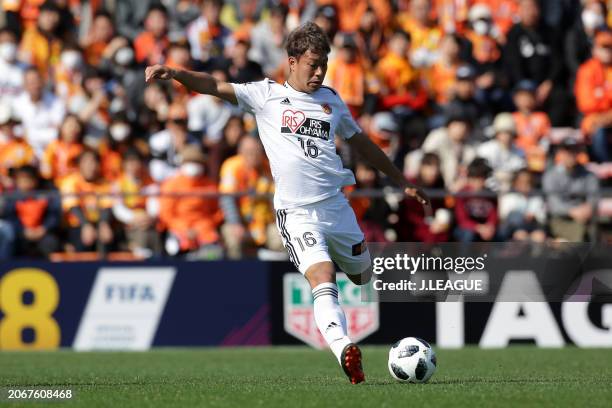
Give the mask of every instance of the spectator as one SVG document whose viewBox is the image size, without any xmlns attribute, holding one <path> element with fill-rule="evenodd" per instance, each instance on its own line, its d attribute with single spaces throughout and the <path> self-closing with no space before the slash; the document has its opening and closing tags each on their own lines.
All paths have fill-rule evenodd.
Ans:
<svg viewBox="0 0 612 408">
<path fill-rule="evenodd" d="M 90 251 L 95 251 L 99 244 L 106 252 L 112 248 L 115 236 L 112 226 L 112 209 L 111 184 L 102 178 L 100 156 L 95 150 L 85 149 L 78 158 L 79 171 L 63 179 L 60 185 L 60 190 L 63 195 L 62 205 L 68 226 L 68 237 L 69 249 L 77 252 Z"/>
<path fill-rule="evenodd" d="M 543 220 L 519 216 L 533 199 L 526 187 L 550 166 L 565 161 L 563 146 L 558 159 L 549 144 L 556 141 L 560 126 L 581 127 L 591 158 L 582 150 L 576 160 L 584 166 L 591 160 L 610 163 L 612 103 L 608 101 L 612 40 L 606 23 L 607 3 L 602 0 L 412 0 L 297 1 L 143 0 L 86 1 L 72 0 L 5 0 L 1 8 L 8 11 L 0 24 L 0 193 L 16 188 L 8 170 L 31 164 L 62 187 L 78 179 L 70 158 L 89 145 L 101 156 L 99 175 L 87 182 L 80 179 L 84 191 L 156 191 L 160 184 L 181 174 L 182 152 L 196 144 L 207 154 L 204 173 L 212 183 L 223 187 L 220 173 L 223 162 L 232 163 L 242 139 L 258 132 L 253 117 L 219 98 L 193 93 L 177 81 L 144 83 L 143 65 L 161 62 L 175 69 L 204 70 L 223 81 L 242 82 L 268 77 L 283 84 L 287 59 L 282 43 L 299 22 L 314 21 L 322 26 L 332 42 L 326 83 L 339 93 L 360 125 L 396 162 L 404 160 L 406 176 L 430 188 L 445 188 L 453 194 L 465 187 L 467 165 L 477 156 L 487 158 L 506 189 L 519 166 L 521 150 L 531 175 L 519 170 L 505 209 L 500 201 L 501 239 L 541 239 Z M 453 238 L 447 209 L 453 205 L 452 198 L 435 194 L 433 217 L 426 218 L 417 202 L 404 202 L 386 218 L 381 199 L 353 199 L 365 218 L 380 224 L 367 227 L 381 239 L 392 239 L 396 217 L 405 225 L 396 227 L 399 239 L 442 241 Z M 116 223 L 109 208 L 112 239 L 99 249 L 128 248 L 141 257 L 160 251 L 151 240 L 154 226 L 160 234 L 164 223 L 150 222 L 157 216 L 159 199 L 127 197 L 104 206 L 119 205 L 118 217 L 129 214 Z M 58 233 L 76 242 L 80 250 L 95 249 L 99 234 L 109 236 L 107 227 L 82 227 L 75 214 L 68 213 Z M 359 189 L 387 184 L 354 158 L 350 146 L 337 139 L 337 151 L 344 165 L 355 171 Z M 171 232 L 167 248 L 193 256 L 220 256 L 219 240 L 199 252 L 197 243 L 183 251 Z M 517 133 L 512 147 L 511 126 L 489 138 L 496 113 L 512 111 Z M 23 246 L 9 222 L 0 227 L 5 234 L 5 254 Z M 99 225 L 100 212 L 93 208 L 97 201 L 92 196 L 77 202 L 83 213 L 92 214 L 92 225 Z M 77 122 L 68 112 L 82 120 L 81 143 L 64 143 L 76 134 Z M 248 168 L 228 165 L 234 178 L 242 179 Z M 575 216 L 562 214 L 554 219 L 560 229 L 558 218 L 576 223 Z M 604 178 L 606 165 L 588 164 L 598 170 L 598 176 Z M 246 199 L 234 201 L 239 213 Z M 142 165 L 148 167 L 152 180 L 148 180 Z M 575 210 L 578 219 L 587 210 Z"/>
<path fill-rule="evenodd" d="M 475 67 L 476 75 L 476 84 L 480 94 L 479 99 L 497 111 L 504 109 L 505 93 L 503 88 L 506 84 L 506 78 L 503 68 L 501 47 L 499 43 L 500 34 L 493 22 L 491 10 L 485 4 L 477 4 L 471 7 L 469 15 L 470 27 L 466 34 L 465 52 L 467 56 L 463 58 Z"/>
<path fill-rule="evenodd" d="M 59 59 L 63 43 L 58 34 L 60 27 L 60 9 L 53 0 L 47 0 L 40 6 L 36 25 L 26 29 L 21 40 L 20 49 L 20 59 L 35 66 L 43 77 L 47 78 L 50 69 Z"/>
<path fill-rule="evenodd" d="M 23 134 L 19 127 L 20 121 L 13 113 L 11 108 L 8 104 L 4 103 L 0 105 L 0 192 L 3 186 L 6 188 L 12 187 L 12 180 L 8 177 L 10 168 L 17 168 L 26 165 L 37 165 L 34 151 L 23 137 Z"/>
<path fill-rule="evenodd" d="M 401 202 L 398 210 L 399 220 L 397 224 L 398 242 L 421 242 L 428 243 L 449 241 L 450 236 L 451 214 L 446 205 L 445 197 L 432 197 L 431 202 L 433 219 L 428 219 L 423 206 L 415 200 L 405 199 Z M 444 182 L 441 171 L 441 163 L 439 157 L 433 153 L 425 153 L 421 161 L 417 177 L 411 181 L 428 190 L 444 190 Z"/>
<path fill-rule="evenodd" d="M 381 90 L 380 94 L 382 107 L 386 109 L 392 109 L 396 107 L 403 107 L 415 111 L 423 109 L 427 103 L 427 93 L 423 87 L 417 70 L 412 67 L 408 58 L 408 48 L 410 44 L 410 38 L 404 31 L 396 31 L 391 38 L 389 44 L 389 50 L 384 57 L 380 59 L 376 67 L 376 71 L 380 82 Z"/>
<path fill-rule="evenodd" d="M 460 192 L 469 195 L 457 197 L 455 203 L 455 214 L 457 225 L 455 232 L 455 238 L 459 241 L 465 243 L 481 241 L 493 241 L 495 235 L 498 219 L 496 199 L 491 196 L 491 192 L 485 188 L 485 181 L 490 175 L 490 168 L 483 159 L 476 159 L 468 166 L 467 175 L 467 184 Z"/>
<path fill-rule="evenodd" d="M 148 11 L 155 5 L 159 4 L 161 0 L 122 0 L 116 2 L 116 6 L 114 12 L 115 24 L 121 36 L 125 37 L 133 41 L 138 35 L 140 33 L 145 21 Z"/>
<path fill-rule="evenodd" d="M 237 39 L 235 44 L 232 49 L 229 64 L 227 71 L 229 74 L 229 81 L 235 83 L 242 83 L 258 81 L 264 78 L 263 70 L 260 64 L 249 59 L 248 56 L 250 45 L 249 41 L 245 39 Z"/>
<path fill-rule="evenodd" d="M 102 158 L 102 173 L 107 181 L 115 181 L 123 173 L 123 163 L 122 165 L 123 156 L 130 150 L 136 150 L 142 154 L 149 155 L 149 147 L 147 142 L 142 138 L 136 137 L 132 125 L 124 113 L 120 113 L 113 116 L 105 138 L 101 140 L 98 149 Z"/>
<path fill-rule="evenodd" d="M 162 130 L 166 121 L 168 120 L 169 109 L 171 102 L 169 93 L 171 89 L 156 82 L 147 84 L 144 90 L 144 95 L 143 104 L 140 105 L 140 111 L 138 114 L 138 124 L 147 134 L 153 134 Z M 182 104 L 184 101 L 177 101 Z"/>
<path fill-rule="evenodd" d="M 217 181 L 219 180 L 219 174 L 221 166 L 225 160 L 238 154 L 238 146 L 242 138 L 246 136 L 246 132 L 244 122 L 241 116 L 234 115 L 229 118 L 223 129 L 221 140 L 208 146 L 208 163 L 207 170 L 209 175 L 212 180 Z"/>
<path fill-rule="evenodd" d="M 412 0 L 409 4 L 409 10 L 406 12 L 401 12 L 398 18 L 398 22 L 401 28 L 410 35 L 411 41 L 411 48 L 410 57 L 412 65 L 418 68 L 430 67 L 438 58 L 438 49 L 443 33 L 431 18 L 431 0 Z"/>
<path fill-rule="evenodd" d="M 54 66 L 55 94 L 61 98 L 65 102 L 81 91 L 80 84 L 82 80 L 84 62 L 81 50 L 75 46 L 65 46 L 60 56 L 59 63 Z"/>
<path fill-rule="evenodd" d="M 360 114 L 364 103 L 366 88 L 366 70 L 360 56 L 355 39 L 352 35 L 344 34 L 341 39 L 341 46 L 334 59 L 330 61 L 325 81 L 325 83 L 335 89 L 343 100 L 347 105 L 352 115 L 356 117 Z"/>
<path fill-rule="evenodd" d="M 199 4 L 199 1 L 185 0 L 175 0 L 169 4 L 173 5 L 168 8 L 169 18 L 169 36 L 172 41 L 176 41 L 180 38 L 184 37 L 187 28 L 189 24 L 200 16 L 201 12 Z"/>
<path fill-rule="evenodd" d="M 191 58 L 190 52 L 189 45 L 186 41 L 178 41 L 170 43 L 167 56 L 166 63 L 167 66 L 177 69 L 191 69 L 193 65 Z M 173 91 L 180 92 L 178 86 L 181 84 L 178 84 Z M 183 90 L 186 87 L 182 87 Z"/>
<path fill-rule="evenodd" d="M 251 40 L 252 44 L 249 53 L 249 58 L 261 65 L 266 76 L 270 78 L 276 78 L 282 75 L 281 71 L 285 64 L 287 56 L 283 45 L 288 35 L 286 27 L 286 21 L 288 10 L 285 5 L 280 4 L 271 7 L 269 20 L 263 20 L 254 27 L 251 33 Z"/>
<path fill-rule="evenodd" d="M 168 17 L 166 8 L 164 6 L 155 4 L 149 9 L 145 18 L 144 25 L 144 31 L 137 36 L 134 41 L 134 46 L 135 58 L 138 63 L 143 63 L 147 65 L 163 64 L 166 58 L 165 53 L 170 43 L 167 33 L 168 27 Z"/>
<path fill-rule="evenodd" d="M 471 129 L 471 123 L 465 113 L 458 111 L 448 113 L 446 127 L 436 129 L 429 134 L 423 143 L 422 150 L 425 153 L 435 153 L 440 159 L 440 164 L 442 176 L 445 182 L 445 186 L 452 191 L 456 191 L 459 187 L 460 176 L 463 166 L 467 166 L 475 157 L 476 153 L 474 147 L 466 143 Z"/>
<path fill-rule="evenodd" d="M 508 113 L 501 113 L 497 115 L 493 124 L 493 130 L 495 134 L 494 139 L 479 145 L 476 152 L 478 156 L 485 159 L 492 170 L 492 176 L 490 188 L 496 191 L 506 192 L 510 189 L 514 172 L 524 168 L 526 164 L 521 151 L 515 146 L 514 141 L 516 134 L 516 126 L 512 114 Z"/>
<path fill-rule="evenodd" d="M 247 2 L 238 0 L 226 0 L 224 3 L 223 15 L 224 13 L 224 22 L 236 33 L 247 33 L 251 31 L 255 21 L 259 20 L 268 2 L 264 0 L 256 0 Z"/>
<path fill-rule="evenodd" d="M 492 12 L 493 20 L 495 28 L 500 34 L 500 40 L 503 44 L 508 33 L 517 20 L 518 9 L 520 0 L 475 0 L 473 4 L 485 4 Z"/>
<path fill-rule="evenodd" d="M 461 48 L 460 38 L 456 35 L 448 34 L 442 38 L 439 48 L 439 58 L 435 61 L 427 72 L 429 84 L 429 88 L 434 99 L 438 105 L 446 105 L 453 95 L 456 83 L 456 78 L 457 70 L 461 64 L 460 54 Z"/>
<path fill-rule="evenodd" d="M 386 231 L 391 227 L 391 209 L 384 197 L 351 196 L 352 188 L 348 190 L 349 202 L 354 211 L 359 225 L 365 236 L 366 241 L 371 242 L 388 242 Z M 377 170 L 362 162 L 357 162 L 355 166 L 356 189 L 372 192 L 379 190 L 384 186 L 379 178 Z"/>
<path fill-rule="evenodd" d="M 141 193 L 155 193 L 155 186 L 147 171 L 146 164 L 137 149 L 130 149 L 123 155 L 121 176 L 114 182 L 113 191 L 120 195 L 116 197 L 112 208 L 112 212 L 115 219 L 124 225 L 128 248 L 137 256 L 146 258 L 161 254 L 161 244 L 159 235 L 155 228 L 155 217 L 150 214 L 149 199 Z"/>
<path fill-rule="evenodd" d="M 537 84 L 529 80 L 522 80 L 514 88 L 513 100 L 516 107 L 516 111 L 513 115 L 517 131 L 517 136 L 515 143 L 518 148 L 522 149 L 526 158 L 529 169 L 538 172 L 543 172 L 546 165 L 546 154 L 548 150 L 548 138 L 551 128 L 550 120 L 545 112 L 537 111 L 537 103 L 536 98 Z"/>
<path fill-rule="evenodd" d="M 59 248 L 59 241 L 55 234 L 61 218 L 61 206 L 58 198 L 49 187 L 44 185 L 36 167 L 28 165 L 13 169 L 13 174 L 15 190 L 5 204 L 4 213 L 6 218 L 11 221 L 16 240 L 15 251 L 18 256 L 44 257 L 48 258 L 50 254 Z M 42 195 L 34 193 L 46 187 L 48 194 Z"/>
<path fill-rule="evenodd" d="M 337 9 L 331 5 L 324 5 L 317 9 L 314 19 L 314 22 L 326 33 L 330 41 L 334 39 L 338 29 L 339 25 Z M 334 51 L 332 48 L 332 52 L 329 54 L 329 58 L 334 58 Z"/>
<path fill-rule="evenodd" d="M 578 108 L 584 116 L 581 126 L 584 134 L 590 138 L 593 156 L 597 161 L 604 162 L 611 160 L 610 150 L 612 145 L 611 139 L 612 135 L 610 129 L 612 125 L 612 31 L 605 30 L 597 33 L 593 50 L 593 57 L 582 65 L 578 71 L 576 81 L 576 99 Z"/>
<path fill-rule="evenodd" d="M 356 33 L 361 50 L 361 53 L 364 57 L 364 63 L 370 65 L 375 65 L 379 59 L 386 51 L 384 28 L 379 23 L 373 8 L 369 7 L 363 15 L 362 15 L 359 27 Z"/>
<path fill-rule="evenodd" d="M 224 49 L 229 49 L 233 44 L 233 39 L 231 31 L 221 23 L 220 18 L 221 7 L 223 6 L 223 0 L 205 0 L 202 2 L 201 15 L 187 27 L 187 35 L 191 48 L 191 54 L 194 59 L 205 63 L 211 59 L 222 57 Z"/>
<path fill-rule="evenodd" d="M 150 171 L 151 175 L 156 182 L 161 182 L 173 175 L 177 172 L 179 167 L 183 161 L 181 157 L 183 151 L 187 146 L 196 142 L 188 133 L 187 125 L 188 121 L 187 110 L 183 104 L 175 103 L 169 107 L 168 117 L 165 129 L 151 136 L 149 143 L 151 152 L 153 159 L 150 164 Z"/>
<path fill-rule="evenodd" d="M 84 128 L 83 124 L 76 115 L 68 114 L 64 119 L 60 129 L 60 134 L 59 139 L 52 141 L 46 148 L 41 161 L 41 172 L 44 178 L 53 180 L 56 185 L 60 185 L 62 179 L 77 170 L 77 165 L 76 160 L 84 150 L 83 140 L 84 132 Z"/>
<path fill-rule="evenodd" d="M 469 15 L 469 29 L 466 33 L 466 39 L 469 41 L 471 50 L 471 57 L 477 65 L 480 72 L 487 72 L 496 66 L 501 57 L 501 50 L 496 38 L 497 34 L 494 24 L 491 11 L 488 6 L 481 4 L 476 4 L 470 8 Z"/>
<path fill-rule="evenodd" d="M 77 91 L 68 99 L 68 111 L 77 115 L 80 120 L 85 124 L 87 124 L 85 132 L 87 136 L 96 140 L 100 139 L 106 131 L 108 124 L 108 117 L 112 96 L 109 90 L 102 73 L 95 69 L 89 68 L 82 76 L 81 85 Z"/>
<path fill-rule="evenodd" d="M 451 92 L 451 98 L 444 110 L 449 111 L 460 111 L 464 112 L 474 126 L 474 135 L 476 139 L 483 140 L 482 130 L 491 123 L 491 108 L 477 98 L 476 72 L 473 67 L 466 65 L 461 65 L 456 69 L 454 89 Z"/>
<path fill-rule="evenodd" d="M 567 33 L 565 39 L 565 61 L 566 65 L 569 70 L 572 81 L 572 85 L 580 66 L 592 57 L 591 51 L 593 47 L 596 31 L 606 27 L 604 4 L 597 0 L 585 0 L 580 16 L 575 21 L 573 26 Z"/>
<path fill-rule="evenodd" d="M 240 114 L 236 106 L 219 98 L 214 97 L 210 95 L 201 94 L 191 97 L 187 103 L 188 117 L 188 127 L 191 132 L 200 134 L 202 139 L 202 144 L 209 148 L 220 142 L 223 134 L 223 130 L 231 116 Z M 211 73 L 218 81 L 225 81 L 229 79 L 225 70 L 216 67 Z M 218 167 L 222 164 L 218 162 Z"/>
<path fill-rule="evenodd" d="M 17 60 L 17 52 L 18 48 L 17 41 L 17 37 L 15 33 L 6 28 L 0 29 L 0 101 L 5 101 L 9 103 L 23 91 L 23 79 L 24 67 L 22 63 Z"/>
<path fill-rule="evenodd" d="M 180 41 L 172 42 L 167 51 L 167 56 L 165 64 L 167 66 L 174 69 L 182 69 L 191 70 L 194 68 L 194 64 L 191 58 L 190 50 L 188 42 L 185 39 Z M 173 81 L 172 84 L 173 89 L 172 90 L 177 100 L 189 97 L 189 90 L 177 81 Z"/>
<path fill-rule="evenodd" d="M 115 35 L 115 28 L 113 24 L 112 17 L 108 12 L 102 11 L 98 11 L 94 16 L 90 29 L 83 40 L 80 44 L 84 51 L 86 62 L 92 66 L 98 66 L 102 60 L 105 53 L 110 45 L 111 41 Z"/>
<path fill-rule="evenodd" d="M 369 136 L 372 141 L 381 148 L 391 161 L 395 161 L 400 150 L 400 144 L 399 127 L 397 121 L 391 112 L 377 112 L 372 119 L 369 131 Z"/>
<path fill-rule="evenodd" d="M 221 198 L 221 206 L 224 216 L 224 223 L 221 230 L 227 251 L 227 256 L 231 259 L 239 259 L 251 249 L 264 247 L 276 251 L 282 250 L 283 245 L 275 225 L 275 220 L 270 198 L 245 196 L 239 197 L 226 196 Z M 225 194 L 242 193 L 260 194 L 264 195 L 273 193 L 274 186 L 270 170 L 261 145 L 259 141 L 253 137 L 248 136 L 239 141 L 238 154 L 227 159 L 221 167 L 221 179 L 218 191 Z"/>
<path fill-rule="evenodd" d="M 30 68 L 25 71 L 24 76 L 25 92 L 15 99 L 13 105 L 13 110 L 23 125 L 26 139 L 33 148 L 37 157 L 41 157 L 47 145 L 52 141 L 57 139 L 59 126 L 62 122 L 65 112 L 65 107 L 61 100 L 52 93 L 44 90 L 43 76 L 34 68 Z"/>
<path fill-rule="evenodd" d="M 166 242 L 166 251 L 171 255 L 183 253 L 202 251 L 215 258 L 220 256 L 218 244 L 220 239 L 217 229 L 223 217 L 218 205 L 217 198 L 193 195 L 178 197 L 171 194 L 196 194 L 217 193 L 217 185 L 204 174 L 206 158 L 197 146 L 190 146 L 182 152 L 180 171 L 164 182 L 161 187 L 160 211 L 159 218 L 164 227 L 168 230 L 169 238 Z"/>
<path fill-rule="evenodd" d="M 514 177 L 512 184 L 512 191 L 506 193 L 501 196 L 499 202 L 500 234 L 500 238 L 504 240 L 509 240 L 524 241 L 528 240 L 541 243 L 546 240 L 545 224 L 546 222 L 546 206 L 542 197 L 534 193 L 534 180 L 533 175 L 528 169 L 524 169 L 517 172 Z"/>
<path fill-rule="evenodd" d="M 461 0 L 432 0 L 433 8 L 433 13 L 435 16 L 439 26 L 445 33 L 458 33 L 462 34 L 465 30 L 465 28 L 468 18 L 469 5 L 468 2 Z"/>
<path fill-rule="evenodd" d="M 528 79 L 537 82 L 536 99 L 539 104 L 547 108 L 553 126 L 571 125 L 573 116 L 571 105 L 570 95 L 563 86 L 564 80 L 564 68 L 559 39 L 559 34 L 555 28 L 546 26 L 541 19 L 540 9 L 536 0 L 521 0 L 519 8 L 520 23 L 515 24 L 508 34 L 508 39 L 505 51 L 505 64 L 512 85 L 516 85 L 521 80 Z"/>
<path fill-rule="evenodd" d="M 126 111 L 130 118 L 137 116 L 141 107 L 149 101 L 145 101 L 145 96 L 149 87 L 145 87 L 144 74 L 144 69 L 136 62 L 133 48 L 127 39 L 122 37 L 117 37 L 113 39 L 104 52 L 102 60 L 99 67 L 101 72 L 114 78 L 117 90 L 124 94 L 125 104 L 121 109 L 117 108 L 115 112 L 122 110 Z M 163 101 L 154 101 L 161 107 L 167 107 L 169 103 L 163 103 Z M 143 122 L 148 123 L 148 119 Z"/>
<path fill-rule="evenodd" d="M 571 27 L 571 24 L 574 22 L 580 11 L 580 4 L 581 0 L 539 0 L 543 18 L 546 24 L 553 27 Z M 588 1 L 604 1 L 602 0 L 585 0 Z"/>
<path fill-rule="evenodd" d="M 380 25 L 385 26 L 389 26 L 391 22 L 392 12 L 390 2 L 386 1 L 380 1 L 362 0 L 350 2 L 340 0 L 328 1 L 328 2 L 334 5 L 338 11 L 338 20 L 339 30 L 345 32 L 355 32 L 358 28 L 363 15 L 367 12 L 368 8 L 371 7 Z"/>
<path fill-rule="evenodd" d="M 599 183 L 597 177 L 577 163 L 577 154 L 580 148 L 575 139 L 567 138 L 558 147 L 558 164 L 546 171 L 543 178 L 543 188 L 546 195 L 547 204 L 550 215 L 550 229 L 553 237 L 572 242 L 580 242 L 584 241 L 590 222 L 596 214 L 596 210 L 599 197 Z"/>
</svg>

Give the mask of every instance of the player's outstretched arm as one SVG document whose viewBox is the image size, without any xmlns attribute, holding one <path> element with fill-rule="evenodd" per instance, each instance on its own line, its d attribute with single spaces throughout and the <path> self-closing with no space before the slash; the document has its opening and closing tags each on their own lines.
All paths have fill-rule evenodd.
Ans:
<svg viewBox="0 0 612 408">
<path fill-rule="evenodd" d="M 229 83 L 218 81 L 213 77 L 207 73 L 178 69 L 173 69 L 163 65 L 154 65 L 145 68 L 145 81 L 149 82 L 155 79 L 168 80 L 174 79 L 182 84 L 189 89 L 199 93 L 213 95 L 230 102 L 234 104 L 238 103 L 233 87 Z"/>
<path fill-rule="evenodd" d="M 394 183 L 403 188 L 406 194 L 418 200 L 422 205 L 426 206 L 426 214 L 430 204 L 428 196 L 418 187 L 408 182 L 402 173 L 389 159 L 384 152 L 363 133 L 357 133 L 348 140 L 349 145 L 357 151 L 361 157 L 371 165 L 388 176 Z"/>
</svg>

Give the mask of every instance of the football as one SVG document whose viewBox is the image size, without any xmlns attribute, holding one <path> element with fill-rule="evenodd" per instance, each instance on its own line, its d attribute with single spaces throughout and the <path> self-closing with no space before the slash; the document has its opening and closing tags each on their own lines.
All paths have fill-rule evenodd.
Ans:
<svg viewBox="0 0 612 408">
<path fill-rule="evenodd" d="M 434 351 L 426 341 L 415 337 L 407 337 L 395 343 L 389 351 L 388 366 L 390 374 L 396 379 L 401 382 L 410 383 L 424 383 L 428 381 L 435 372 L 437 365 L 437 359 Z"/>
</svg>

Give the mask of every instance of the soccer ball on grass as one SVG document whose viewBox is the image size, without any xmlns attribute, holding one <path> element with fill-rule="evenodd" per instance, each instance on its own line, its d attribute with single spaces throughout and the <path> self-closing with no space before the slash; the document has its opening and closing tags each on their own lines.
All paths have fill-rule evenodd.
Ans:
<svg viewBox="0 0 612 408">
<path fill-rule="evenodd" d="M 395 343 L 391 348 L 389 352 L 388 367 L 391 375 L 400 382 L 411 383 L 423 383 L 427 382 L 436 370 L 437 362 L 435 353 L 429 344 L 424 340 L 414 337 L 407 337 Z"/>
</svg>

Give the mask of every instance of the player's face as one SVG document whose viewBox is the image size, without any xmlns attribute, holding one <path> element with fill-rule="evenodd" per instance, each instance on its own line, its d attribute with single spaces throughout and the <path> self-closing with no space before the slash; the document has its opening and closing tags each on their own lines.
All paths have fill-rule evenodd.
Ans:
<svg viewBox="0 0 612 408">
<path fill-rule="evenodd" d="M 316 91 L 322 84 L 326 74 L 327 68 L 327 63 L 328 59 L 326 55 L 319 55 L 308 50 L 308 51 L 298 58 L 290 57 L 289 62 L 291 72 L 291 76 L 293 76 L 293 83 L 300 88 L 298 90 L 309 93 Z"/>
</svg>

